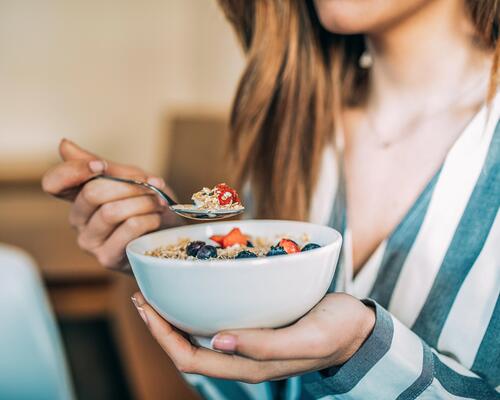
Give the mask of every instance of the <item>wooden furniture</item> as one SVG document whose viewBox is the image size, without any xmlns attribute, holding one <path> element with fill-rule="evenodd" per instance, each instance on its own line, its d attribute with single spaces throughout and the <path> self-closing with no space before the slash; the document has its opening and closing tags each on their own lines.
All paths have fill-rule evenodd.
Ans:
<svg viewBox="0 0 500 400">
<path fill-rule="evenodd" d="M 76 244 L 76 235 L 69 226 L 67 219 L 69 207 L 67 203 L 52 198 L 42 192 L 38 180 L 31 181 L 27 180 L 17 183 L 0 181 L 0 241 L 18 246 L 28 251 L 34 258 L 40 267 L 43 278 L 54 300 L 53 305 L 59 315 L 81 316 L 105 314 L 107 301 L 106 292 L 112 280 L 112 274 L 99 266 L 93 258 L 80 250 Z"/>
<path fill-rule="evenodd" d="M 138 289 L 133 278 L 119 273 L 107 271 L 99 265 L 94 258 L 80 250 L 76 244 L 76 234 L 69 225 L 67 219 L 69 204 L 44 194 L 40 187 L 40 180 L 43 170 L 34 166 L 23 168 L 8 168 L 0 166 L 0 241 L 21 247 L 31 254 L 39 266 L 55 311 L 58 317 L 79 318 L 105 317 L 112 321 L 114 334 L 134 397 L 140 400 L 187 400 L 197 398 L 180 377 L 169 359 L 147 330 L 130 301 L 130 295 Z M 200 115 L 193 112 L 181 112 L 169 118 L 169 133 L 165 140 L 165 154 L 170 151 L 165 173 L 168 182 L 182 199 L 188 199 L 191 193 L 203 186 L 215 184 L 228 178 L 223 141 L 226 120 L 219 114 Z"/>
</svg>

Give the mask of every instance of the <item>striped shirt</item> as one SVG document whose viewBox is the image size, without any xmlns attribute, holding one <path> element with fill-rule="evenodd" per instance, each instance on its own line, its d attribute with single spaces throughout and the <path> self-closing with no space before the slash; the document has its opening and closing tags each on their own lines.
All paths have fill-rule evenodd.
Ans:
<svg viewBox="0 0 500 400">
<path fill-rule="evenodd" d="M 489 108 L 485 107 L 474 117 L 451 148 L 442 164 L 404 217 L 389 236 L 381 243 L 357 275 L 353 279 L 352 244 L 347 218 L 344 178 L 334 151 L 326 150 L 316 193 L 312 202 L 311 221 L 332 226 L 344 234 L 344 243 L 339 263 L 330 290 L 348 292 L 376 308 L 376 322 L 373 332 L 353 357 L 341 366 L 290 379 L 287 384 L 284 398 L 293 399 L 428 399 L 453 398 L 491 399 L 500 398 L 500 219 L 498 213 L 500 197 L 500 94 Z M 193 376 L 189 378 L 209 399 L 276 399 L 272 383 L 252 385 Z M 331 211 L 322 206 L 328 203 L 333 204 Z"/>
</svg>

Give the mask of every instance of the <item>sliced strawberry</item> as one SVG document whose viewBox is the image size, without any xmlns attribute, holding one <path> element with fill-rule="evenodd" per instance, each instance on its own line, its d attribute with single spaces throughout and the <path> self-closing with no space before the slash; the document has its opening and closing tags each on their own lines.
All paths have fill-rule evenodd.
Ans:
<svg viewBox="0 0 500 400">
<path fill-rule="evenodd" d="M 242 246 L 246 245 L 248 240 L 247 236 L 243 234 L 242 233 L 239 228 L 233 228 L 223 239 L 222 243 L 222 247 L 225 248 L 238 244 Z"/>
<path fill-rule="evenodd" d="M 281 239 L 278 245 L 279 246 L 280 246 L 289 254 L 300 252 L 300 249 L 296 242 L 292 241 L 294 240 L 286 239 Z"/>
<path fill-rule="evenodd" d="M 234 202 L 232 193 L 228 191 L 223 191 L 218 194 L 218 201 L 220 205 L 228 205 Z"/>
<path fill-rule="evenodd" d="M 224 183 L 220 183 L 215 186 L 215 189 L 222 192 L 224 191 L 233 190 L 230 186 Z"/>
<path fill-rule="evenodd" d="M 224 237 L 224 235 L 214 235 L 210 236 L 210 239 L 215 242 L 219 244 L 219 245 L 223 245 L 222 244 Z"/>
<path fill-rule="evenodd" d="M 218 196 L 219 204 L 223 205 L 227 205 L 233 203 L 240 203 L 240 201 L 237 191 L 232 188 L 226 184 L 225 183 L 221 183 L 215 186 L 215 188 Z"/>
</svg>

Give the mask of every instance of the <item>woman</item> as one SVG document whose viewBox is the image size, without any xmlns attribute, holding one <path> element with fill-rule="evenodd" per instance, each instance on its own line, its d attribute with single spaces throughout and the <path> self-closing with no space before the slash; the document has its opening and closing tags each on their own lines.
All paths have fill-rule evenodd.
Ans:
<svg viewBox="0 0 500 400">
<path fill-rule="evenodd" d="M 212 343 L 224 353 L 195 348 L 155 312 L 138 292 L 132 299 L 150 330 L 181 371 L 217 378 L 212 380 L 196 375 L 190 378 L 208 397 L 301 398 L 403 399 L 418 398 L 497 398 L 500 381 L 500 348 L 497 336 L 500 332 L 500 220 L 497 216 L 500 199 L 500 98 L 496 95 L 500 46 L 498 39 L 500 7 L 496 0 L 377 0 L 253 1 L 219 0 L 247 53 L 248 63 L 237 92 L 231 119 L 232 141 L 241 182 L 250 181 L 257 216 L 309 220 L 332 225 L 343 233 L 345 244 L 337 272 L 330 292 L 313 310 L 291 327 L 273 330 L 247 330 L 219 333 Z M 126 268 L 122 252 L 127 242 L 145 232 L 180 223 L 161 204 L 138 188 L 99 180 L 87 184 L 78 192 L 75 188 L 94 174 L 103 173 L 140 177 L 164 185 L 160 180 L 137 169 L 105 162 L 64 140 L 60 148 L 64 162 L 46 174 L 43 184 L 47 192 L 75 200 L 69 220 L 79 231 L 79 246 L 93 253 L 105 267 Z M 291 377 L 285 388 L 263 382 Z"/>
</svg>

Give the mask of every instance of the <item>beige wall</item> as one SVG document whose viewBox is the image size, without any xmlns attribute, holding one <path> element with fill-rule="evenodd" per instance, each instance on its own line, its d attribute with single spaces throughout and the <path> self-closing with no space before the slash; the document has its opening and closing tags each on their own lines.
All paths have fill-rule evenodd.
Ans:
<svg viewBox="0 0 500 400">
<path fill-rule="evenodd" d="M 0 0 L 0 157 L 2 166 L 51 160 L 60 137 L 66 136 L 108 157 L 141 165 L 147 169 L 158 170 L 163 162 L 157 147 L 165 128 L 165 115 L 175 109 L 184 108 L 227 110 L 243 62 L 233 34 L 213 0 Z"/>
</svg>

